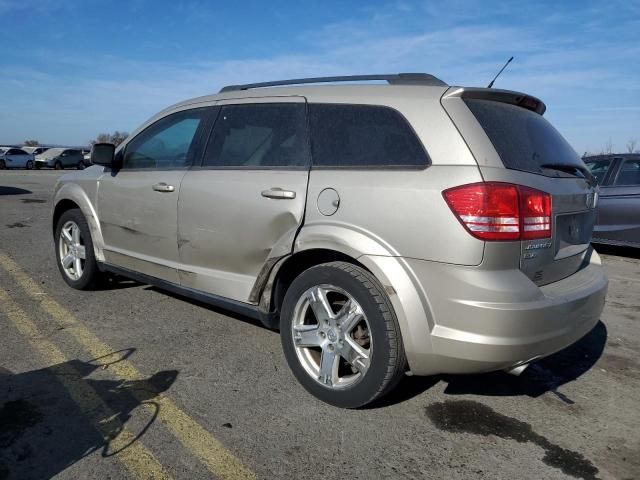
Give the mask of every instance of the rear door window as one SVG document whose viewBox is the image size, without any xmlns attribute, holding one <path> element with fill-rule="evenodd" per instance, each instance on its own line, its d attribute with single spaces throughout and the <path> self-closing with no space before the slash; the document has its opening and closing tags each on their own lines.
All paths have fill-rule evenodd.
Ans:
<svg viewBox="0 0 640 480">
<path fill-rule="evenodd" d="M 488 136 L 506 168 L 551 176 L 562 176 L 563 170 L 570 172 L 574 169 L 582 171 L 586 170 L 585 165 L 575 151 L 557 130 L 542 116 L 537 113 L 518 106 L 490 100 L 472 99 L 464 99 L 466 104 Z"/>
<path fill-rule="evenodd" d="M 309 163 L 309 154 L 305 103 L 283 103 L 277 104 L 263 103 L 261 104 L 231 105 L 223 106 L 216 120 L 213 132 L 207 147 L 203 163 L 204 167 L 259 169 L 262 168 L 307 168 Z"/>
<path fill-rule="evenodd" d="M 334 104 L 309 104 L 309 114 L 312 142 L 312 154 L 314 166 L 327 167 L 352 167 L 387 168 L 391 167 L 410 168 L 425 168 L 429 163 L 429 159 L 421 143 L 404 117 L 394 109 L 387 107 L 364 105 Z"/>
<path fill-rule="evenodd" d="M 635 160 L 625 160 L 621 166 L 615 182 L 615 186 L 640 186 L 640 159 Z"/>
</svg>

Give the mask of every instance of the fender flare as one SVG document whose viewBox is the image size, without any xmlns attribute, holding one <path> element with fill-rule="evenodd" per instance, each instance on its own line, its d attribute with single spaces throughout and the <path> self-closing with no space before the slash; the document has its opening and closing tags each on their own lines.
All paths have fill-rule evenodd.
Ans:
<svg viewBox="0 0 640 480">
<path fill-rule="evenodd" d="M 70 201 L 78 205 L 86 220 L 89 227 L 94 249 L 95 259 L 100 262 L 104 262 L 104 242 L 99 220 L 94 207 L 85 190 L 75 183 L 65 183 L 55 192 L 53 203 L 52 219 L 55 218 L 55 212 L 58 205 L 63 201 Z M 55 230 L 56 224 L 51 226 Z"/>
<path fill-rule="evenodd" d="M 261 310 L 270 311 L 271 291 L 279 270 L 288 258 L 304 251 L 321 249 L 335 251 L 358 261 L 374 275 L 382 285 L 392 304 L 398 321 L 409 365 L 416 364 L 432 353 L 431 333 L 434 323 L 428 298 L 407 262 L 389 245 L 370 233 L 347 224 L 324 222 L 314 222 L 303 227 L 295 241 L 292 254 L 284 257 L 277 258 L 265 282 L 260 301 Z"/>
</svg>

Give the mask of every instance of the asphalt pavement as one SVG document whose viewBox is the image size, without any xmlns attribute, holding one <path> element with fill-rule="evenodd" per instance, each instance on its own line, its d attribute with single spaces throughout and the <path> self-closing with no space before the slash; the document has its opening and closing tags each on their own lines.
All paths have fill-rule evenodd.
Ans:
<svg viewBox="0 0 640 480">
<path fill-rule="evenodd" d="M 501 372 L 468 376 L 406 377 L 393 394 L 370 408 L 344 411 L 319 402 L 297 383 L 285 363 L 278 334 L 251 320 L 124 279 L 112 282 L 107 289 L 89 292 L 74 291 L 61 280 L 56 266 L 51 229 L 51 195 L 59 171 L 1 171 L 0 176 L 0 479 L 161 478 L 188 479 L 222 478 L 351 479 L 413 478 L 488 479 L 640 478 L 640 252 L 604 248 L 603 260 L 611 282 L 602 321 L 578 343 L 530 367 L 518 378 Z"/>
</svg>

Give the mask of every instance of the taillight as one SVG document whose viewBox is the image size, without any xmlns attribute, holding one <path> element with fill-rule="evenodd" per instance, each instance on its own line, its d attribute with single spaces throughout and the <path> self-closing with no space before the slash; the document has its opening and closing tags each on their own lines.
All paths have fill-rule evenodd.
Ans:
<svg viewBox="0 0 640 480">
<path fill-rule="evenodd" d="M 443 195 L 447 203 L 458 219 L 473 236 L 480 239 L 490 241 L 526 240 L 551 237 L 551 196 L 547 193 L 527 187 L 505 183 L 491 182 L 486 182 L 455 187 L 444 191 Z"/>
</svg>

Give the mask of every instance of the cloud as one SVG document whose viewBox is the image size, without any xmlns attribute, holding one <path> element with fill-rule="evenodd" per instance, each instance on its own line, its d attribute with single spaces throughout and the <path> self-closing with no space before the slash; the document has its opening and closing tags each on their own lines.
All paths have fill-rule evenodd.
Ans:
<svg viewBox="0 0 640 480">
<path fill-rule="evenodd" d="M 3 140 L 19 141 L 23 137 L 37 135 L 47 141 L 76 143 L 85 141 L 102 130 L 130 130 L 157 111 L 177 101 L 216 92 L 222 85 L 294 77 L 408 71 L 427 71 L 455 85 L 485 86 L 509 56 L 514 55 L 515 60 L 496 83 L 496 87 L 520 90 L 542 97 L 549 107 L 548 116 L 570 140 L 578 151 L 593 150 L 611 136 L 620 146 L 631 136 L 639 136 L 639 120 L 630 115 L 640 104 L 640 69 L 636 66 L 640 53 L 632 10 L 624 1 L 611 8 L 600 2 L 588 2 L 579 10 L 558 3 L 541 4 L 502 2 L 488 10 L 484 2 L 465 0 L 420 2 L 399 1 L 379 7 L 367 7 L 363 15 L 296 33 L 288 49 L 258 58 L 247 57 L 211 61 L 206 50 L 179 61 L 154 59 L 140 60 L 127 54 L 87 57 L 68 52 L 40 50 L 27 57 L 24 64 L 12 66 L 12 77 L 0 73 L 0 91 L 4 91 L 16 114 L 9 120 L 1 120 Z M 178 6 L 189 19 L 207 6 L 191 1 Z M 75 74 L 66 75 L 41 66 L 52 61 Z M 0 0 L 0 13 L 11 7 L 16 8 L 17 2 Z M 605 109 L 612 122 L 598 122 Z M 10 78 L 18 78 L 23 85 L 20 89 Z M 52 8 L 53 2 L 45 1 L 42 8 Z M 612 40 L 611 24 L 617 25 Z M 35 2 L 22 0 L 21 5 Z M 43 138 L 46 132 L 53 138 Z"/>
</svg>

